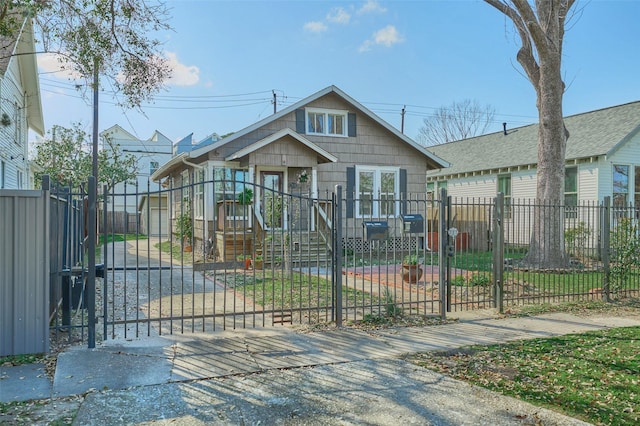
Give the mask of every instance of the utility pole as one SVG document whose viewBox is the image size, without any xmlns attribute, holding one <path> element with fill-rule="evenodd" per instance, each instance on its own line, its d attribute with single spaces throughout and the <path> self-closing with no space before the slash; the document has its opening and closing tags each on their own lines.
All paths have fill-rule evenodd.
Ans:
<svg viewBox="0 0 640 426">
<path fill-rule="evenodd" d="M 277 96 L 275 90 L 272 90 L 273 98 L 272 102 L 273 104 L 273 113 L 275 114 L 277 111 L 277 102 L 276 100 Z"/>
<path fill-rule="evenodd" d="M 88 180 L 88 190 L 86 207 L 87 209 L 87 222 L 86 226 L 87 232 L 86 250 L 88 255 L 87 276 L 86 281 L 87 303 L 88 325 L 88 348 L 93 349 L 96 343 L 96 311 L 95 307 L 96 279 L 96 261 L 97 231 L 97 192 L 98 170 L 98 82 L 99 78 L 98 61 L 98 57 L 94 58 L 93 107 L 93 138 L 92 175 Z"/>
<path fill-rule="evenodd" d="M 404 105 L 401 111 L 401 133 L 405 134 L 404 133 L 404 121 L 405 115 L 406 105 Z"/>
<path fill-rule="evenodd" d="M 93 143 L 92 166 L 92 173 L 95 178 L 98 179 L 98 92 L 98 82 L 99 78 L 98 61 L 97 56 L 94 60 L 93 91 Z"/>
</svg>

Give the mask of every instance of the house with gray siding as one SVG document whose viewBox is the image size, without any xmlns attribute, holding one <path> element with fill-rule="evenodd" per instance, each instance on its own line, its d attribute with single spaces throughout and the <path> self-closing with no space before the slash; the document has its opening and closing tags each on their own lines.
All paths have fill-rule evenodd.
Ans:
<svg viewBox="0 0 640 426">
<path fill-rule="evenodd" d="M 402 214 L 404 205 L 399 201 L 415 193 L 425 194 L 426 175 L 428 170 L 445 168 L 448 163 L 396 129 L 337 87 L 329 86 L 270 116 L 232 134 L 193 150 L 182 152 L 163 165 L 152 175 L 152 179 L 164 182 L 165 186 L 177 187 L 193 178 L 200 180 L 229 178 L 255 185 L 254 204 L 248 227 L 263 229 L 270 228 L 287 229 L 293 225 L 285 214 L 275 223 L 267 217 L 263 191 L 271 190 L 280 193 L 294 193 L 302 190 L 312 198 L 327 197 L 338 184 L 342 185 L 347 198 L 346 219 L 357 221 L 395 218 Z M 193 200 L 194 218 L 202 224 L 201 234 L 212 238 L 218 229 L 216 216 L 220 211 L 218 204 L 224 201 L 226 190 L 232 198 L 243 189 L 237 187 L 208 189 L 196 185 L 186 198 Z M 175 198 L 172 219 L 179 215 L 181 200 Z M 320 225 L 311 223 L 312 228 Z"/>
<path fill-rule="evenodd" d="M 606 196 L 611 196 L 614 205 L 624 206 L 630 204 L 640 205 L 640 101 L 565 117 L 565 125 L 570 135 L 567 142 L 565 172 L 565 204 L 572 205 L 587 201 L 600 201 Z M 449 161 L 450 167 L 427 171 L 427 188 L 436 194 L 439 187 L 446 187 L 449 195 L 456 197 L 494 197 L 499 191 L 514 199 L 533 199 L 536 195 L 536 180 L 538 124 L 515 128 L 505 127 L 504 131 L 435 146 L 427 147 L 432 153 Z"/>
<path fill-rule="evenodd" d="M 28 143 L 30 130 L 38 135 L 43 136 L 45 132 L 42 111 L 33 31 L 31 21 L 27 19 L 20 30 L 16 40 L 9 40 L 0 36 L 0 96 L 0 189 L 27 189 L 32 188 L 32 173 L 29 157 Z"/>
<path fill-rule="evenodd" d="M 157 130 L 148 139 L 141 139 L 131 134 L 118 125 L 114 125 L 100 133 L 104 143 L 108 142 L 121 153 L 134 156 L 136 160 L 137 174 L 135 181 L 117 183 L 112 190 L 115 196 L 110 198 L 109 213 L 115 222 L 126 224 L 128 232 L 138 232 L 151 236 L 168 236 L 167 194 L 155 192 L 159 185 L 150 182 L 150 177 L 160 166 L 172 158 L 173 142 L 167 137 Z M 119 224 L 115 232 L 126 232 Z M 138 216 L 140 221 L 136 223 Z"/>
</svg>

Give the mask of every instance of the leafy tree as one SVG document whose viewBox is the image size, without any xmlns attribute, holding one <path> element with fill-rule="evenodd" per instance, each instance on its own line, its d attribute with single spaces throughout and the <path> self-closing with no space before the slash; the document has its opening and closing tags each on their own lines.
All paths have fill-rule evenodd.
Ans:
<svg viewBox="0 0 640 426">
<path fill-rule="evenodd" d="M 479 135 L 484 133 L 492 122 L 495 114 L 495 109 L 488 105 L 483 107 L 476 101 L 467 99 L 460 102 L 454 102 L 450 105 L 441 107 L 431 116 L 424 119 L 423 125 L 419 130 L 417 141 L 426 146 L 430 146 L 463 139 Z"/>
<path fill-rule="evenodd" d="M 72 72 L 87 81 L 87 85 L 78 87 L 92 87 L 94 71 L 97 65 L 99 74 L 109 79 L 116 92 L 124 94 L 124 98 L 119 101 L 122 106 L 138 107 L 161 89 L 170 72 L 167 60 L 162 56 L 160 40 L 145 36 L 150 33 L 170 28 L 166 22 L 167 10 L 163 3 L 140 0 L 0 0 L 0 35 L 5 40 L 15 40 L 26 19 L 33 21 L 35 33 L 44 52 L 55 53 L 62 69 Z"/>
<path fill-rule="evenodd" d="M 537 0 L 533 3 L 526 0 L 485 0 L 485 2 L 497 9 L 512 21 L 520 38 L 521 46 L 517 54 L 517 59 L 534 88 L 536 93 L 536 104 L 539 114 L 537 182 L 536 198 L 539 205 L 545 204 L 536 209 L 530 248 L 525 260 L 529 265 L 544 268 L 561 268 L 568 265 L 568 257 L 564 251 L 563 242 L 563 213 L 560 206 L 563 202 L 564 194 L 564 166 L 567 140 L 569 136 L 563 120 L 563 97 L 565 86 L 561 74 L 561 64 L 565 26 L 569 12 L 576 0 Z"/>
<path fill-rule="evenodd" d="M 46 174 L 62 184 L 77 188 L 85 184 L 92 173 L 92 160 L 90 136 L 81 128 L 80 124 L 75 124 L 73 128 L 66 128 L 55 125 L 50 133 L 51 138 L 43 141 L 35 146 L 35 157 L 32 161 L 41 169 L 35 174 L 36 186 L 40 186 L 42 176 Z M 136 178 L 137 172 L 137 159 L 131 154 L 125 154 L 120 150 L 118 145 L 114 144 L 108 138 L 103 138 L 103 147 L 98 154 L 98 167 L 102 171 L 100 184 L 106 184 L 110 190 L 115 184 Z"/>
</svg>

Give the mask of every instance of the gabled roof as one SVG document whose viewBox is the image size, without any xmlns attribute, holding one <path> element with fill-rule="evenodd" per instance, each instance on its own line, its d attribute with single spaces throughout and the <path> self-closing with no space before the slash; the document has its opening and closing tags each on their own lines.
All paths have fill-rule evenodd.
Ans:
<svg viewBox="0 0 640 426">
<path fill-rule="evenodd" d="M 332 162 L 338 162 L 338 158 L 331 154 L 289 128 L 285 128 L 236 152 L 225 158 L 226 161 L 231 161 L 236 160 L 257 150 L 285 136 L 289 136 L 316 152 L 318 156 L 319 163 Z"/>
<path fill-rule="evenodd" d="M 116 134 L 122 139 L 135 140 L 139 139 L 133 135 L 117 124 L 116 124 L 103 131 L 99 134 L 104 137 L 108 136 L 106 135 L 111 135 Z"/>
<path fill-rule="evenodd" d="M 193 142 L 193 133 L 190 133 L 190 134 L 186 136 L 174 144 L 173 147 L 174 155 L 183 154 L 181 153 L 187 152 L 192 150 L 193 145 L 192 140 Z"/>
<path fill-rule="evenodd" d="M 220 140 L 221 139 L 219 135 L 217 133 L 213 133 L 202 140 L 193 146 L 192 149 L 199 149 L 206 146 L 210 145 Z"/>
<path fill-rule="evenodd" d="M 151 137 L 147 140 L 161 143 L 165 143 L 172 144 L 172 141 L 165 135 L 159 131 L 155 130 Z"/>
<path fill-rule="evenodd" d="M 18 44 L 19 59 L 20 63 L 21 77 L 23 84 L 23 89 L 26 94 L 28 100 L 27 105 L 27 120 L 29 128 L 41 136 L 45 135 L 45 130 L 44 119 L 42 110 L 37 61 L 34 34 L 31 20 L 27 18 L 23 31 L 23 36 Z"/>
<path fill-rule="evenodd" d="M 429 176 L 440 176 L 471 172 L 476 172 L 518 166 L 533 166 L 537 165 L 538 123 L 518 128 L 508 129 L 506 135 L 502 131 L 486 135 L 428 147 L 435 154 L 448 160 L 452 165 L 447 169 L 427 172 Z M 640 130 L 640 101 L 565 117 L 565 125 L 570 134 L 567 144 L 566 161 L 572 161 L 613 154 L 617 149 Z"/>
<path fill-rule="evenodd" d="M 448 167 L 448 162 L 439 157 L 405 135 L 338 88 L 332 85 L 325 88 L 294 104 L 247 127 L 212 144 L 190 152 L 190 157 L 195 158 L 219 148 L 260 128 L 324 96 L 333 92 L 339 96 L 400 139 L 434 162 L 444 167 Z"/>
<path fill-rule="evenodd" d="M 22 91 L 26 94 L 27 122 L 28 127 L 41 136 L 45 134 L 44 120 L 42 110 L 35 45 L 32 23 L 30 19 L 25 19 L 19 32 L 17 40 L 11 40 L 5 37 L 0 37 L 0 77 L 4 79 L 7 70 L 12 61 L 17 61 L 20 74 L 19 77 Z"/>
</svg>

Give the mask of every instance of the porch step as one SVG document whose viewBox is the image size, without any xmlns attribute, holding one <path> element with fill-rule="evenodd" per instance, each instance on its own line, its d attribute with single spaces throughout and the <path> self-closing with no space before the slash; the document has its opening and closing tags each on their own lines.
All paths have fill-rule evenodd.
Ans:
<svg viewBox="0 0 640 426">
<path fill-rule="evenodd" d="M 318 232 L 295 235 L 292 236 L 290 246 L 285 248 L 284 240 L 285 236 L 281 235 L 272 235 L 269 240 L 264 242 L 262 249 L 265 263 L 269 264 L 275 262 L 283 262 L 285 257 L 289 257 L 289 260 L 294 267 L 298 267 L 314 265 L 327 266 L 331 261 L 331 254 L 329 248 L 323 238 Z"/>
</svg>

